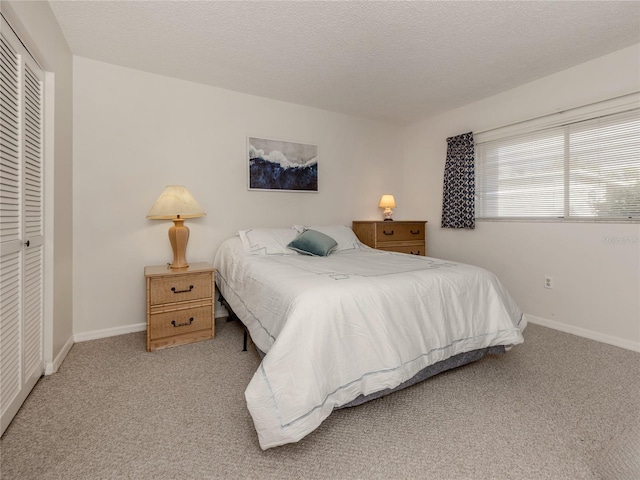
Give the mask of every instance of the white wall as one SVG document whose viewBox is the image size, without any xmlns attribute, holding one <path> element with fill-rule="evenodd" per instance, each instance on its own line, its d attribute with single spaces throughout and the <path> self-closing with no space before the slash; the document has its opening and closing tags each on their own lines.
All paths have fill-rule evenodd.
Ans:
<svg viewBox="0 0 640 480">
<path fill-rule="evenodd" d="M 211 261 L 219 244 L 240 229 L 261 226 L 288 226 L 295 223 L 348 224 L 354 219 L 378 218 L 377 200 L 383 192 L 395 193 L 401 206 L 404 202 L 401 168 L 388 165 L 402 160 L 400 129 L 379 123 L 156 75 L 74 56 L 74 334 L 78 340 L 135 329 L 145 322 L 144 266 L 162 264 L 173 259 L 167 235 L 171 222 L 145 220 L 146 214 L 166 184 L 186 184 L 208 215 L 185 222 L 191 231 L 187 252 L 188 261 Z M 319 194 L 247 191 L 246 136 L 254 136 L 317 144 L 319 148 Z M 404 213 L 399 207 L 397 219 Z"/>
<path fill-rule="evenodd" d="M 536 321 L 563 330 L 640 351 L 640 224 L 477 222 L 475 231 L 440 229 L 443 178 L 447 137 L 470 131 L 478 132 L 634 92 L 640 91 L 640 45 L 636 45 L 492 97 L 445 113 L 406 128 L 404 146 L 405 150 L 404 191 L 405 200 L 410 200 L 409 216 L 431 220 L 427 231 L 429 255 L 480 265 L 493 271 L 503 280 L 520 307 Z M 543 277 L 548 274 L 554 277 L 555 286 L 553 290 L 543 289 Z"/>
<path fill-rule="evenodd" d="M 72 94 L 72 55 L 48 3 L 39 1 L 35 2 L 8 1 L 2 0 L 0 10 L 46 73 L 45 84 L 45 148 L 44 183 L 46 203 L 45 216 L 45 310 L 44 360 L 47 374 L 55 370 L 72 344 L 72 194 L 72 145 L 73 139 Z"/>
<path fill-rule="evenodd" d="M 207 217 L 186 221 L 192 231 L 187 256 L 190 261 L 211 260 L 219 243 L 239 229 L 255 226 L 280 226 L 295 223 L 348 223 L 353 219 L 378 219 L 377 201 L 381 193 L 395 193 L 399 206 L 394 215 L 396 219 L 428 219 L 429 255 L 481 265 L 497 273 L 524 311 L 539 323 L 640 351 L 640 224 L 479 222 L 474 232 L 439 229 L 446 137 L 469 131 L 481 131 L 640 90 L 640 44 L 489 98 L 401 129 L 374 122 L 132 70 L 75 56 L 74 61 L 74 330 L 77 340 L 139 328 L 145 319 L 143 266 L 171 261 L 171 253 L 166 234 L 169 223 L 145 220 L 146 213 L 166 184 L 186 184 L 208 213 Z M 318 144 L 320 148 L 320 194 L 249 192 L 246 188 L 246 136 L 258 136 Z M 543 275 L 554 276 L 555 289 L 543 289 Z"/>
</svg>

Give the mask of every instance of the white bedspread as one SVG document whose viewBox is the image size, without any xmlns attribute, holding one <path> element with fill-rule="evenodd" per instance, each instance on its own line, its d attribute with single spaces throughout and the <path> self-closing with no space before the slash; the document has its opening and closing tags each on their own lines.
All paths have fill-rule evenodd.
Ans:
<svg viewBox="0 0 640 480">
<path fill-rule="evenodd" d="M 245 256 L 239 237 L 226 240 L 218 251 L 214 262 L 218 288 L 233 310 L 247 327 L 256 346 L 266 354 L 244 394 L 263 449 L 298 441 L 318 427 L 334 408 L 346 404 L 359 396 L 398 386 L 425 367 L 460 353 L 496 345 L 512 346 L 523 342 L 522 332 L 527 320 L 493 273 L 477 267 L 425 257 L 379 251 L 367 248 L 334 253 L 327 257 L 297 255 Z"/>
</svg>

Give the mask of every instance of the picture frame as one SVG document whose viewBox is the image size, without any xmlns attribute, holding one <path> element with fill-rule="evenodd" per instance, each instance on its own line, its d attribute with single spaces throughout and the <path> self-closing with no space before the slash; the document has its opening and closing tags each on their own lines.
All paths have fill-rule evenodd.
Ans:
<svg viewBox="0 0 640 480">
<path fill-rule="evenodd" d="M 247 137 L 247 155 L 248 189 L 255 191 L 269 191 L 318 193 L 318 145 L 254 137 Z"/>
</svg>

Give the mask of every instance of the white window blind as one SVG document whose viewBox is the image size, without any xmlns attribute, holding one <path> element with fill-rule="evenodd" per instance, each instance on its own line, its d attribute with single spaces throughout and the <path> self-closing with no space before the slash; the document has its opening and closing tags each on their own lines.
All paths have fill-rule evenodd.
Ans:
<svg viewBox="0 0 640 480">
<path fill-rule="evenodd" d="M 481 219 L 544 219 L 621 220 L 640 220 L 640 107 L 601 116 L 477 143 L 476 148 L 476 216 Z"/>
</svg>

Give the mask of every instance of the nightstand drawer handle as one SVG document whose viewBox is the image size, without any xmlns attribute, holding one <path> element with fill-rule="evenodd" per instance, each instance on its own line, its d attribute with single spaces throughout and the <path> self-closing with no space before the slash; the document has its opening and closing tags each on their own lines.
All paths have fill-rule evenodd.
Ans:
<svg viewBox="0 0 640 480">
<path fill-rule="evenodd" d="M 386 235 L 392 235 L 394 234 L 394 230 L 392 230 L 389 232 L 388 232 L 384 230 L 383 229 L 383 234 Z"/>
<path fill-rule="evenodd" d="M 419 229 L 415 231 L 414 230 L 410 230 L 410 233 L 414 235 L 420 234 L 420 230 Z"/>
<path fill-rule="evenodd" d="M 174 327 L 180 327 L 189 325 L 194 321 L 194 317 L 190 317 L 188 322 L 177 324 L 175 320 L 172 320 L 171 323 Z"/>
<path fill-rule="evenodd" d="M 411 254 L 416 255 L 420 255 L 420 251 L 419 250 L 416 252 L 411 251 Z"/>
<path fill-rule="evenodd" d="M 171 290 L 172 292 L 176 294 L 181 293 L 187 293 L 192 291 L 194 287 L 193 285 L 190 285 L 188 289 L 182 290 L 176 290 L 176 287 L 172 287 Z"/>
</svg>

